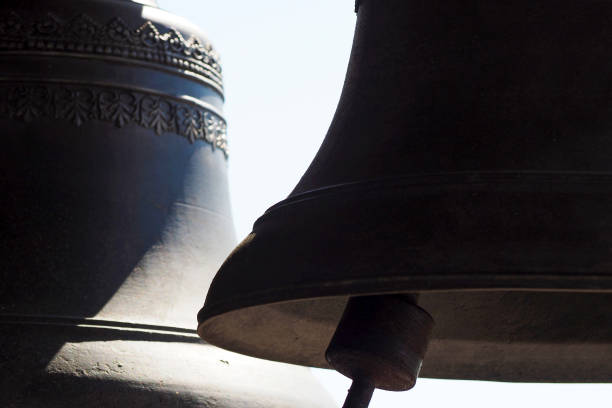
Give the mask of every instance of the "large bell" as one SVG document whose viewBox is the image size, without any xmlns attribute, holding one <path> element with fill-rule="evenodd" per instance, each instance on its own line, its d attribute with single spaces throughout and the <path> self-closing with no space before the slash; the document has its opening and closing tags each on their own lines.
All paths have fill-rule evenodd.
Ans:
<svg viewBox="0 0 612 408">
<path fill-rule="evenodd" d="M 183 20 L 156 8 L 153 1 L 59 0 L 51 2 L 28 0 L 4 0 L 0 8 L 0 125 L 2 132 L 0 163 L 0 406 L 9 408 L 118 407 L 328 407 L 332 405 L 306 369 L 239 356 L 202 343 L 194 329 L 194 313 L 216 270 L 235 243 L 226 182 L 227 159 L 226 126 L 222 111 L 224 99 L 218 55 L 198 29 Z"/>
<path fill-rule="evenodd" d="M 388 378 L 382 389 L 406 389 L 413 385 L 434 323 L 420 375 L 438 378 L 535 382 L 612 382 L 612 75 L 612 3 L 598 0 L 554 1 L 361 0 L 358 4 L 357 26 L 343 94 L 327 136 L 307 172 L 287 199 L 270 208 L 254 225 L 253 230 L 224 263 L 215 278 L 199 316 L 199 334 L 213 344 L 248 355 L 310 366 L 339 368 L 342 373 L 355 374 L 345 367 L 354 356 L 366 374 L 376 371 L 362 354 L 387 363 L 381 371 L 408 371 L 406 378 Z M 336 331 L 349 297 L 353 297 L 340 326 Z M 336 366 L 338 346 L 346 352 Z M 343 344 L 353 336 L 353 345 Z"/>
</svg>

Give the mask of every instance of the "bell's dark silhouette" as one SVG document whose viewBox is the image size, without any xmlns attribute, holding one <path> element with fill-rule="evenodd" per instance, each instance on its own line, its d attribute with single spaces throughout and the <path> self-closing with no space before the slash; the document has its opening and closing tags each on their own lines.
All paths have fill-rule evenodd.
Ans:
<svg viewBox="0 0 612 408">
<path fill-rule="evenodd" d="M 408 389 L 418 375 L 437 378 L 533 382 L 612 382 L 612 82 L 612 3 L 599 1 L 453 1 L 360 0 L 351 58 L 341 99 L 327 136 L 311 165 L 288 198 L 272 207 L 254 223 L 253 230 L 225 261 L 215 278 L 199 316 L 199 335 L 218 346 L 253 356 L 310 366 L 336 368 L 349 376 L 386 389 Z M 400 294 L 404 301 L 390 295 L 380 306 L 371 296 Z M 338 327 L 349 297 L 360 303 L 350 305 Z"/>
</svg>

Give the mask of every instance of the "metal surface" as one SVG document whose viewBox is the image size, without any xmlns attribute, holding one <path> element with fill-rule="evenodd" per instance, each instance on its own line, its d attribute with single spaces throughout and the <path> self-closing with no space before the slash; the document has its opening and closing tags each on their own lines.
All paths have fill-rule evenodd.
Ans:
<svg viewBox="0 0 612 408">
<path fill-rule="evenodd" d="M 0 126 L 2 130 L 0 161 L 0 406 L 14 408 L 85 406 L 90 407 L 293 407 L 332 406 L 306 369 L 252 359 L 202 344 L 195 334 L 194 312 L 215 271 L 235 242 L 227 189 L 227 147 L 219 56 L 194 26 L 154 7 L 154 1 L 6 1 L 0 7 Z"/>
<path fill-rule="evenodd" d="M 214 344 L 241 353 L 305 365 L 328 367 L 324 355 L 349 296 L 402 293 L 419 293 L 419 305 L 437 321 L 421 374 L 428 377 L 533 382 L 612 382 L 612 183 L 611 102 L 612 3 L 595 0 L 546 2 L 538 1 L 493 2 L 360 0 L 354 43 L 342 97 L 328 134 L 312 164 L 289 197 L 266 212 L 218 272 L 199 317 L 199 334 Z"/>
</svg>

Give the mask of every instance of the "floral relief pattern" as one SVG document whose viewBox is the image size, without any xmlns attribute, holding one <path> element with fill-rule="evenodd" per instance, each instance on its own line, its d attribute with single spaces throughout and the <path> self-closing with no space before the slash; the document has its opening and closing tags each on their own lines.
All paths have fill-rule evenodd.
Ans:
<svg viewBox="0 0 612 408">
<path fill-rule="evenodd" d="M 51 118 L 69 121 L 78 127 L 91 120 L 110 122 L 119 128 L 131 123 L 155 131 L 158 135 L 169 132 L 183 136 L 193 143 L 199 140 L 210 144 L 214 148 L 220 149 L 227 157 L 228 151 L 226 131 L 226 123 L 222 118 L 200 106 L 146 93 L 126 90 L 100 87 L 45 84 L 12 84 L 0 86 L 0 117 L 20 120 L 28 122 L 36 119 Z"/>
<path fill-rule="evenodd" d="M 140 60 L 172 66 L 182 70 L 188 70 L 208 79 L 222 89 L 222 78 L 219 56 L 209 43 L 192 36 L 186 40 L 178 30 L 171 28 L 165 28 L 165 32 L 149 20 L 137 28 L 130 28 L 121 18 L 115 18 L 104 24 L 95 21 L 87 15 L 82 14 L 70 19 L 65 20 L 51 14 L 27 20 L 16 12 L 0 13 L 0 51 L 33 50 L 45 52 L 83 53 L 100 54 Z"/>
</svg>

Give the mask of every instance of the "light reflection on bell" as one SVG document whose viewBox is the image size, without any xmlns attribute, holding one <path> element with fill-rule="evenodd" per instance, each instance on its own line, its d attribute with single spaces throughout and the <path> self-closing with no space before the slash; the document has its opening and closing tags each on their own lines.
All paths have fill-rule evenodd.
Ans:
<svg viewBox="0 0 612 408">
<path fill-rule="evenodd" d="M 98 407 L 329 407 L 330 402 L 306 369 L 239 356 L 202 343 L 194 331 L 194 313 L 217 268 L 235 243 L 226 182 L 227 159 L 226 126 L 223 117 L 223 90 L 218 55 L 194 26 L 155 7 L 154 1 L 60 0 L 52 2 L 5 0 L 0 7 L 0 125 L 2 129 L 0 167 L 0 406 L 21 408 Z"/>
<path fill-rule="evenodd" d="M 396 317 L 398 322 L 414 313 L 425 322 L 425 311 L 436 321 L 420 375 L 438 378 L 538 382 L 612 382 L 612 120 L 611 3 L 593 0 L 549 2 L 445 1 L 363 0 L 359 2 L 356 33 L 343 93 L 328 134 L 310 167 L 288 198 L 269 209 L 254 225 L 252 233 L 234 250 L 216 275 L 199 318 L 199 335 L 222 348 L 258 357 L 316 367 L 329 367 L 330 356 L 324 356 L 350 297 L 410 293 L 408 311 Z M 357 346 L 377 337 L 369 330 L 390 314 L 380 313 L 362 321 L 363 339 L 351 325 Z M 425 349 L 417 340 L 410 363 L 411 376 L 418 374 Z M 394 359 L 386 353 L 397 345 L 380 343 L 370 356 Z M 418 334 L 427 339 L 429 323 L 424 323 Z"/>
</svg>

